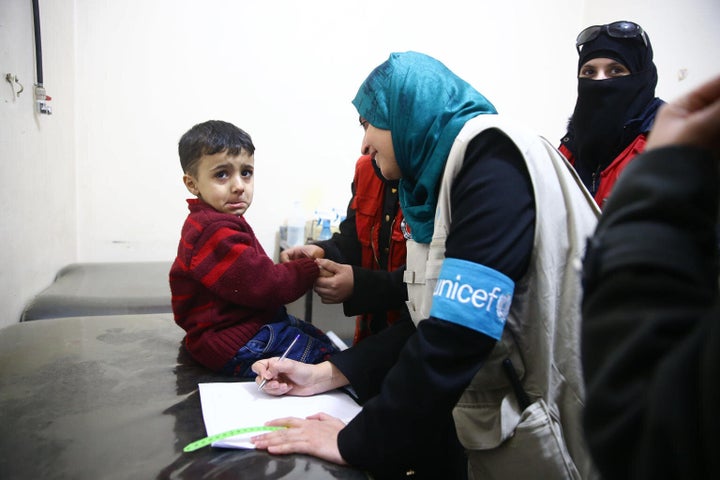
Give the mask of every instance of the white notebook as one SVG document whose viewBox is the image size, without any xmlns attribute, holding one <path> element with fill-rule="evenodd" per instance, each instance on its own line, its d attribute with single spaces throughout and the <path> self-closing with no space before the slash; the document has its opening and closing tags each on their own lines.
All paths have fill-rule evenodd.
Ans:
<svg viewBox="0 0 720 480">
<path fill-rule="evenodd" d="M 286 396 L 271 396 L 259 390 L 255 382 L 219 382 L 198 384 L 207 437 L 232 430 L 263 426 L 266 421 L 287 417 L 296 417 L 303 418 L 321 412 L 334 416 L 347 423 L 362 409 L 351 397 L 342 391 L 338 390 L 308 397 Z M 213 442 L 213 447 L 254 449 L 254 445 L 249 442 L 249 438 L 262 432 L 253 431 Z"/>
</svg>

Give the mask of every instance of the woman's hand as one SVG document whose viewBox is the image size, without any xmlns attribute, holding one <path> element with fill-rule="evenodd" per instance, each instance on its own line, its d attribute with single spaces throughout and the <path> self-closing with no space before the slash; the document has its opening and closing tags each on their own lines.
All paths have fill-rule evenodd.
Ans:
<svg viewBox="0 0 720 480">
<path fill-rule="evenodd" d="M 259 385 L 263 380 L 268 380 L 263 387 L 263 392 L 276 396 L 288 394 L 296 396 L 307 396 L 328 391 L 344 386 L 349 383 L 346 377 L 331 363 L 327 361 L 317 364 L 308 364 L 285 358 L 281 360 L 277 357 L 260 360 L 252 364 L 252 370 L 258 375 L 255 382 Z"/>
<path fill-rule="evenodd" d="M 334 304 L 341 303 L 348 299 L 352 294 L 354 290 L 354 277 L 351 265 L 337 263 L 326 259 L 320 259 L 316 261 L 320 267 L 321 273 L 315 282 L 314 291 L 321 297 L 322 303 L 329 304 Z"/>
<path fill-rule="evenodd" d="M 274 420 L 265 424 L 269 426 L 286 426 L 286 429 L 278 430 L 252 437 L 251 442 L 259 449 L 264 449 L 273 454 L 288 454 L 295 453 L 312 455 L 334 463 L 343 465 L 347 464 L 341 456 L 337 444 L 338 433 L 346 425 L 340 420 L 324 413 L 319 413 L 303 419 L 291 417 Z"/>
</svg>

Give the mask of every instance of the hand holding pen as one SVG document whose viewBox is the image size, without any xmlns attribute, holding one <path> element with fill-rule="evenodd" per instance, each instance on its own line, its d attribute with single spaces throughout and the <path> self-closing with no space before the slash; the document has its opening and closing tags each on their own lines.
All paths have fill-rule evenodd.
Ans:
<svg viewBox="0 0 720 480">
<path fill-rule="evenodd" d="M 286 358 L 283 362 L 276 358 L 257 360 L 251 368 L 259 376 L 255 381 L 262 380 L 259 384 L 266 385 L 262 392 L 276 396 L 288 395 L 299 396 L 309 396 L 333 390 L 348 385 L 349 381 L 341 371 L 330 362 L 326 360 L 317 364 L 309 364 Z M 275 380 L 269 386 L 265 384 L 265 378 L 272 369 L 272 377 L 267 380 Z"/>
<path fill-rule="evenodd" d="M 300 334 L 297 334 L 293 341 L 292 341 L 288 347 L 279 359 L 278 361 L 281 361 L 286 358 L 292 348 L 298 340 L 300 338 Z M 268 379 L 264 378 L 258 386 L 258 390 L 262 390 L 265 385 L 266 384 Z"/>
</svg>

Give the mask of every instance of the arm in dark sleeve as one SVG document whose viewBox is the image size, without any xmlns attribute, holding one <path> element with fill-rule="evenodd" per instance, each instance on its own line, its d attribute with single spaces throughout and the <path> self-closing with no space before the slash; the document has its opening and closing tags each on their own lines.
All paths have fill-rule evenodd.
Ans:
<svg viewBox="0 0 720 480">
<path fill-rule="evenodd" d="M 431 318 L 419 323 L 416 334 L 409 338 L 397 362 L 386 376 L 380 393 L 365 404 L 361 413 L 340 432 L 338 442 L 341 455 L 348 463 L 372 470 L 384 468 L 389 461 L 404 462 L 411 466 L 425 453 L 437 460 L 447 438 L 440 436 L 435 444 L 428 432 L 450 428 L 454 431 L 451 415 L 452 408 L 495 344 L 494 340 L 481 333 L 446 321 Z M 517 281 L 526 271 L 532 249 L 535 211 L 531 184 L 522 156 L 511 141 L 502 133 L 490 129 L 475 138 L 469 146 L 462 169 L 455 181 L 451 197 L 453 217 L 446 245 L 446 256 L 476 262 L 498 270 Z"/>
<path fill-rule="evenodd" d="M 356 188 L 354 182 L 351 185 L 352 196 L 347 208 L 346 217 L 339 225 L 339 232 L 335 232 L 330 239 L 316 242 L 314 244 L 321 247 L 325 253 L 324 258 L 340 263 L 355 265 L 359 265 L 361 261 L 361 245 L 358 239 L 356 224 L 356 212 L 351 206 L 356 193 Z"/>
<path fill-rule="evenodd" d="M 352 296 L 343 303 L 343 308 L 345 316 L 351 316 L 374 312 L 381 312 L 402 307 L 407 298 L 407 292 L 403 279 L 404 267 L 392 272 L 381 270 L 374 270 L 361 267 L 362 246 L 358 238 L 356 222 L 356 211 L 352 207 L 357 191 L 354 181 L 351 186 L 352 196 L 347 208 L 346 218 L 340 223 L 339 230 L 329 240 L 313 242 L 324 250 L 326 258 L 339 263 L 349 264 L 353 266 L 353 278 L 354 284 Z"/>
<path fill-rule="evenodd" d="M 624 172 L 606 206 L 594 237 L 590 240 L 584 263 L 584 282 L 582 348 L 587 391 L 584 425 L 589 447 L 599 469 L 606 478 L 712 478 L 701 469 L 710 461 L 698 443 L 703 427 L 713 423 L 714 458 L 717 454 L 719 354 L 708 347 L 713 341 L 718 345 L 717 278 L 717 256 L 718 170 L 710 155 L 692 148 L 669 147 L 647 152 L 633 161 Z M 705 383 L 702 365 L 711 357 L 712 381 Z M 701 399 L 707 392 L 714 389 L 713 406 L 705 410 Z"/>
<path fill-rule="evenodd" d="M 407 299 L 407 288 L 403 280 L 404 266 L 391 272 L 380 270 L 374 270 L 353 266 L 353 273 L 354 283 L 353 294 L 343 304 L 343 311 L 346 316 L 358 315 L 371 312 L 380 312 L 403 307 L 404 303 Z"/>
<path fill-rule="evenodd" d="M 391 325 L 376 334 L 370 336 L 347 350 L 334 354 L 330 361 L 346 376 L 356 392 L 361 404 L 379 393 L 382 382 L 390 369 L 397 361 L 400 352 L 410 336 L 415 333 L 416 328 L 408 312 Z"/>
</svg>

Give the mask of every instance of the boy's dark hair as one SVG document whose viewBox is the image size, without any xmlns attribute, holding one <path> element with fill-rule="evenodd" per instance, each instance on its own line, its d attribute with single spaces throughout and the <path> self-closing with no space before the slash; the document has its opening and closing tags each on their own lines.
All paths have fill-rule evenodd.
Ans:
<svg viewBox="0 0 720 480">
<path fill-rule="evenodd" d="M 239 155 L 243 149 L 250 155 L 254 154 L 255 148 L 249 134 L 232 124 L 227 122 L 216 120 L 211 120 L 195 125 L 181 137 L 178 146 L 178 151 L 183 172 L 194 174 L 197 162 L 203 155 L 212 155 L 226 150 L 231 155 Z"/>
</svg>

